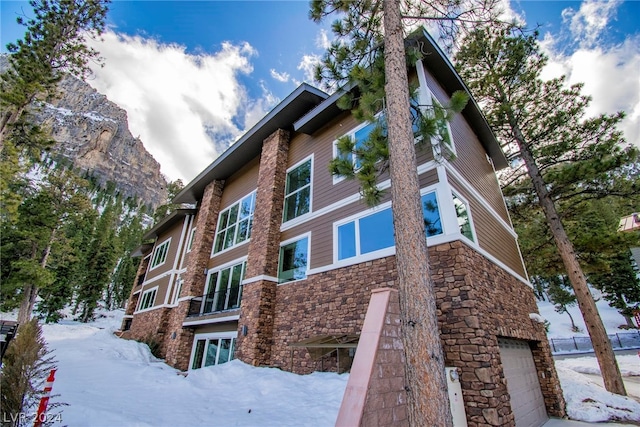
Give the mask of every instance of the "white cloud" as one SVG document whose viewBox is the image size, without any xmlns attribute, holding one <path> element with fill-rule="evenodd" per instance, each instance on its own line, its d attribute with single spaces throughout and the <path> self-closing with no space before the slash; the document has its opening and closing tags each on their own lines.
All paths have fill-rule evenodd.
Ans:
<svg viewBox="0 0 640 427">
<path fill-rule="evenodd" d="M 621 4 L 621 0 L 611 0 L 607 1 L 593 0 L 586 0 L 581 3 L 578 12 L 572 8 L 565 9 L 562 13 L 563 23 L 568 26 L 574 39 L 582 47 L 592 47 L 596 45 L 599 37 L 606 29 L 611 20 L 616 17 L 617 7 Z"/>
<path fill-rule="evenodd" d="M 314 54 L 304 54 L 300 62 L 297 67 L 298 70 L 302 70 L 304 74 L 304 81 L 311 83 L 317 83 L 315 79 L 315 71 L 316 65 L 321 62 L 321 56 Z"/>
<path fill-rule="evenodd" d="M 256 100 L 250 100 L 246 109 L 244 119 L 244 125 L 245 129 L 249 129 L 261 119 L 280 101 L 266 86 L 264 81 L 260 81 L 260 86 L 262 90 L 262 97 Z"/>
<path fill-rule="evenodd" d="M 147 149 L 162 166 L 163 173 L 173 180 L 180 178 L 188 182 L 202 170 L 234 141 L 242 131 L 240 122 L 246 120 L 245 116 L 255 105 L 250 105 L 245 88 L 238 81 L 239 74 L 250 74 L 253 70 L 249 59 L 257 53 L 248 43 L 236 45 L 223 43 L 220 51 L 214 54 L 188 54 L 183 46 L 162 44 L 152 39 L 127 36 L 108 31 L 104 34 L 102 42 L 94 46 L 105 59 L 105 67 L 95 70 L 95 78 L 88 80 L 92 86 L 128 112 L 129 127 L 134 136 L 139 136 Z"/>
<path fill-rule="evenodd" d="M 589 48 L 583 47 L 569 54 L 564 53 L 558 49 L 555 41 L 551 35 L 546 34 L 542 44 L 544 51 L 549 57 L 549 62 L 543 71 L 542 78 L 548 79 L 562 75 L 566 75 L 568 84 L 584 83 L 582 92 L 593 98 L 586 113 L 591 117 L 601 114 L 612 114 L 618 111 L 624 111 L 626 116 L 619 126 L 623 132 L 626 140 L 640 148 L 640 73 L 640 35 L 630 36 L 621 44 L 609 47 L 597 46 Z"/>
<path fill-rule="evenodd" d="M 270 69 L 270 73 L 273 78 L 278 81 L 285 83 L 289 81 L 290 77 L 289 73 L 285 72 L 280 73 L 278 72 L 274 69 Z"/>
<path fill-rule="evenodd" d="M 331 45 L 331 40 L 330 40 L 327 32 L 325 29 L 321 29 L 316 38 L 316 46 L 319 48 L 324 50 L 328 49 Z"/>
</svg>

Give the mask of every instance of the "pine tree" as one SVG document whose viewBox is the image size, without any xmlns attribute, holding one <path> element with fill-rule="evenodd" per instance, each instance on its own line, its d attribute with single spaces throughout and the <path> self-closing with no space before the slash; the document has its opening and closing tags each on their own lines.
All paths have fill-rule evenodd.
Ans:
<svg viewBox="0 0 640 427">
<path fill-rule="evenodd" d="M 519 204 L 532 203 L 539 205 L 575 294 L 593 344 L 607 390 L 622 395 L 626 393 L 611 345 L 586 282 L 586 278 L 557 207 L 560 201 L 580 196 L 594 198 L 614 192 L 612 185 L 616 171 L 639 160 L 637 151 L 630 147 L 622 148 L 624 142 L 616 126 L 624 114 L 604 115 L 593 118 L 585 118 L 585 111 L 590 99 L 580 94 L 581 85 L 566 86 L 564 77 L 545 81 L 540 78 L 541 70 L 547 62 L 536 41 L 536 34 L 526 36 L 513 26 L 501 29 L 494 27 L 477 30 L 465 40 L 455 59 L 461 74 L 476 97 L 486 105 L 485 111 L 489 122 L 505 150 L 516 165 L 513 174 L 505 178 L 505 195 Z"/>
<path fill-rule="evenodd" d="M 369 80 L 373 86 L 384 89 L 384 101 L 393 215 L 403 343 L 405 354 L 405 378 L 407 386 L 409 421 L 411 425 L 452 425 L 447 393 L 443 354 L 438 329 L 433 281 L 430 273 L 415 153 L 405 46 L 405 24 L 402 17 L 412 20 L 429 20 L 438 24 L 445 35 L 451 36 L 468 21 L 491 19 L 491 2 L 470 2 L 467 10 L 460 3 L 447 1 L 401 2 L 397 0 L 357 0 L 346 2 L 339 0 L 314 0 L 311 4 L 311 18 L 318 21 L 334 13 L 341 17 L 332 26 L 337 39 L 329 49 L 316 75 L 337 84 L 357 83 L 359 74 L 373 72 Z M 357 100 L 362 111 L 370 113 L 375 111 L 376 100 L 369 91 Z M 368 202 L 374 202 L 377 196 L 374 186 L 367 187 L 375 192 L 368 196 L 366 184 L 363 189 Z M 370 171 L 368 181 L 375 181 L 375 167 Z"/>
<path fill-rule="evenodd" d="M 33 9 L 34 18 L 18 17 L 17 22 L 27 28 L 23 39 L 7 45 L 10 66 L 6 72 L 2 74 L 0 82 L 0 152 L 2 152 L 6 139 L 10 138 L 15 146 L 34 144 L 34 136 L 40 132 L 38 127 L 33 124 L 27 113 L 28 106 L 40 96 L 53 95 L 58 82 L 66 72 L 81 78 L 85 77 L 90 71 L 88 64 L 90 60 L 99 60 L 97 52 L 86 45 L 86 37 L 100 36 L 104 29 L 108 0 L 31 0 L 29 3 Z"/>
<path fill-rule="evenodd" d="M 33 195 L 25 199 L 19 209 L 19 221 L 8 228 L 8 241 L 3 240 L 3 247 L 9 251 L 3 253 L 3 263 L 9 269 L 2 272 L 7 283 L 3 282 L 3 296 L 20 300 L 19 323 L 25 323 L 30 319 L 38 293 L 41 288 L 53 284 L 56 277 L 48 266 L 56 243 L 64 239 L 64 227 L 90 208 L 90 202 L 83 192 L 86 182 L 78 177 L 72 172 L 64 169 L 58 169 L 51 172 Z"/>
<path fill-rule="evenodd" d="M 153 216 L 156 223 L 163 219 L 166 216 L 176 209 L 181 206 L 176 204 L 170 203 L 184 187 L 182 180 L 178 179 L 179 180 L 172 181 L 167 184 L 167 203 L 159 206 L 155 211 Z"/>
<path fill-rule="evenodd" d="M 626 318 L 627 327 L 632 328 L 636 327 L 633 323 L 632 319 L 634 311 L 640 309 L 640 272 L 637 265 L 633 261 L 629 250 L 618 253 L 611 261 L 608 270 L 590 274 L 589 278 L 593 285 L 603 293 L 604 298 Z"/>
<path fill-rule="evenodd" d="M 119 207 L 117 202 L 111 202 L 104 209 L 98 221 L 87 252 L 87 261 L 82 279 L 78 289 L 76 305 L 82 309 L 78 319 L 83 322 L 87 322 L 93 318 L 94 312 L 108 285 L 117 262 L 119 249 L 116 237 L 116 232 L 118 225 Z"/>
</svg>

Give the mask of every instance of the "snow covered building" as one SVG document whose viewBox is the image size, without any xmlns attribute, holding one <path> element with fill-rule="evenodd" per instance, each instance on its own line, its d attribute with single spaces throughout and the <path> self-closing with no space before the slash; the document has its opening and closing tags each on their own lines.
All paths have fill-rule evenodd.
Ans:
<svg viewBox="0 0 640 427">
<path fill-rule="evenodd" d="M 394 239 L 389 195 L 373 210 L 361 200 L 357 182 L 332 177 L 327 164 L 337 153 L 335 140 L 347 134 L 359 140 L 371 128 L 337 107 L 338 94 L 330 95 L 303 83 L 182 190 L 173 202 L 195 204 L 195 209 L 178 209 L 155 226 L 144 237 L 155 242 L 140 248 L 141 263 L 121 331 L 122 337 L 156 341 L 168 364 L 186 371 L 238 358 L 250 364 L 277 367 L 300 374 L 325 369 L 345 371 L 353 358 L 372 289 L 384 287 L 397 288 Z M 447 366 L 458 367 L 468 425 L 542 425 L 549 415 L 564 416 L 564 401 L 543 325 L 536 321 L 537 306 L 494 170 L 508 166 L 506 159 L 474 99 L 448 125 L 449 139 L 444 146 L 417 145 L 418 167 L 431 268 L 435 283 L 440 331 Z M 453 91 L 467 90 L 459 75 L 426 32 L 418 37 L 427 55 L 416 64 L 412 77 L 419 85 L 421 103 L 446 103 Z M 381 186 L 389 186 L 388 176 L 381 177 Z M 443 157 L 441 149 L 456 155 Z"/>
</svg>

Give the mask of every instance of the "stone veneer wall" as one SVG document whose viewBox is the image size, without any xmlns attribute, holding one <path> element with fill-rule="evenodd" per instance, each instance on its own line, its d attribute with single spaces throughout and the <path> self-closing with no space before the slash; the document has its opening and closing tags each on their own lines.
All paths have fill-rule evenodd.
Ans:
<svg viewBox="0 0 640 427">
<path fill-rule="evenodd" d="M 256 210 L 254 214 L 251 240 L 249 244 L 247 265 L 244 280 L 258 279 L 243 285 L 243 292 L 237 342 L 236 357 L 246 363 L 257 365 L 267 365 L 271 357 L 272 340 L 278 269 L 280 230 L 282 219 L 289 141 L 289 133 L 283 130 L 277 130 L 264 141 L 261 155 L 256 198 Z M 246 327 L 247 337 L 242 332 L 242 327 Z"/>
<path fill-rule="evenodd" d="M 336 427 L 393 427 L 408 426 L 407 399 L 405 384 L 405 368 L 401 329 L 400 306 L 397 290 L 386 288 L 373 289 L 358 347 L 336 422 Z"/>
<path fill-rule="evenodd" d="M 431 257 L 432 272 L 436 286 L 439 320 L 447 365 L 459 367 L 461 371 L 461 381 L 469 425 L 511 426 L 515 425 L 500 359 L 498 337 L 506 337 L 524 340 L 530 342 L 548 415 L 560 417 L 565 415 L 565 404 L 543 325 L 530 319 L 529 313 L 538 313 L 533 290 L 460 241 L 434 247 L 437 255 Z"/>
<path fill-rule="evenodd" d="M 447 366 L 460 367 L 463 393 L 469 427 L 490 426 L 514 426 L 514 421 L 499 354 L 498 337 L 502 336 L 530 341 L 547 410 L 550 416 L 564 416 L 564 401 L 543 326 L 529 318 L 529 313 L 538 313 L 532 289 L 521 282 L 462 242 L 457 241 L 429 248 L 431 268 L 435 283 L 440 331 Z M 304 349 L 293 349 L 288 345 L 319 335 L 357 334 L 361 330 L 371 290 L 380 287 L 397 288 L 395 257 L 389 257 L 314 275 L 305 280 L 277 286 L 274 331 L 274 343 L 270 365 L 300 373 L 309 373 L 319 368 Z"/>
<path fill-rule="evenodd" d="M 130 339 L 149 343 L 154 340 L 159 346 L 158 350 L 155 354 L 163 357 L 166 353 L 166 340 L 168 321 L 168 317 L 170 309 L 164 308 L 151 310 L 136 314 L 132 319 L 131 326 L 129 330 L 122 333 L 121 338 Z"/>
<path fill-rule="evenodd" d="M 224 182 L 220 181 L 213 181 L 205 188 L 202 200 L 199 206 L 196 227 L 197 231 L 194 237 L 190 254 L 187 261 L 186 270 L 183 276 L 183 283 L 180 297 L 197 297 L 204 294 L 206 277 L 205 270 L 209 261 L 219 213 Z M 189 308 L 189 300 L 179 301 L 177 307 L 171 309 L 168 318 L 167 327 L 170 332 L 165 338 L 165 344 L 167 351 L 165 356 L 167 363 L 181 370 L 188 370 L 194 333 L 192 328 L 184 328 L 181 324 L 185 321 Z"/>
</svg>

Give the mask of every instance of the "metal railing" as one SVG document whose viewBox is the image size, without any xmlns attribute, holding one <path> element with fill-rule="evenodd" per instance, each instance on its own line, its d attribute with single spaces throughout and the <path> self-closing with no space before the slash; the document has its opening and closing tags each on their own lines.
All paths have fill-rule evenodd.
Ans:
<svg viewBox="0 0 640 427">
<path fill-rule="evenodd" d="M 194 298 L 190 300 L 189 309 L 187 316 L 188 317 L 200 316 L 239 308 L 242 295 L 242 286 L 237 286 L 210 293 Z"/>
<path fill-rule="evenodd" d="M 549 342 L 553 353 L 589 352 L 593 350 L 591 339 L 587 336 L 579 336 L 581 337 L 563 338 L 550 338 Z M 629 349 L 640 348 L 640 331 L 634 331 L 634 332 L 610 334 L 608 336 L 614 350 L 615 349 Z"/>
</svg>

